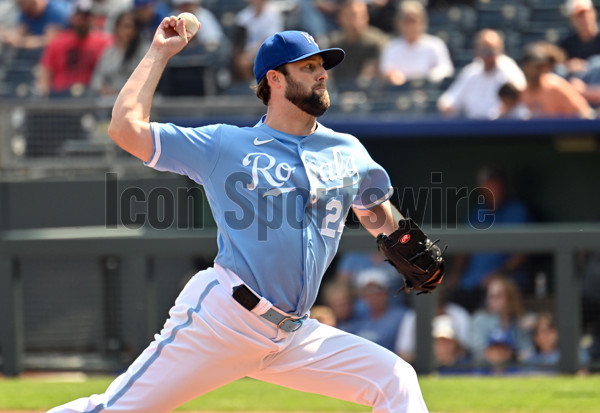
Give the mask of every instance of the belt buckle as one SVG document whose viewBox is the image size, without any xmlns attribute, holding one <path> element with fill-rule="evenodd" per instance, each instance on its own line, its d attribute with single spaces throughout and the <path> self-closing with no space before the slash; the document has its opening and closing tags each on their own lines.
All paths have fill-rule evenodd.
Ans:
<svg viewBox="0 0 600 413">
<path fill-rule="evenodd" d="M 307 318 L 307 314 L 301 318 L 286 317 L 278 324 L 278 328 L 282 329 L 283 331 L 290 332 L 294 332 L 298 330 L 303 324 L 304 320 Z"/>
</svg>

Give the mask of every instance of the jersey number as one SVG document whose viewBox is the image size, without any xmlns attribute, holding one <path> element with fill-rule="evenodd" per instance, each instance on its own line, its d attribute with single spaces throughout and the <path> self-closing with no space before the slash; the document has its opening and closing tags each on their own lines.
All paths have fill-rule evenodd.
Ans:
<svg viewBox="0 0 600 413">
<path fill-rule="evenodd" d="M 327 213 L 323 220 L 321 229 L 321 233 L 325 236 L 335 238 L 336 232 L 343 232 L 344 221 L 340 220 L 342 213 L 343 208 L 340 200 L 333 198 L 327 202 L 326 207 Z"/>
</svg>

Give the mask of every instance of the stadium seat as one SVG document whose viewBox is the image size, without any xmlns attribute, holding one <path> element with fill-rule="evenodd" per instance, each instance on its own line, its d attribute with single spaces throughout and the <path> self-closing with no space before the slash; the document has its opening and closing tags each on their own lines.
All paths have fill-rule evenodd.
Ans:
<svg viewBox="0 0 600 413">
<path fill-rule="evenodd" d="M 458 5 L 447 8 L 437 9 L 428 12 L 428 24 L 430 31 L 442 28 L 452 27 L 457 28 L 463 32 L 471 32 L 476 28 L 477 14 L 473 8 L 465 5 Z"/>
<path fill-rule="evenodd" d="M 0 78 L 1 85 L 0 89 L 3 95 L 9 97 L 16 97 L 23 98 L 29 96 L 34 86 L 35 78 L 34 73 L 41 57 L 42 49 L 5 49 L 0 58 L 0 63 L 2 67 Z"/>
<path fill-rule="evenodd" d="M 533 27 L 521 30 L 521 41 L 522 47 L 530 43 L 538 41 L 546 41 L 551 43 L 555 43 L 565 36 L 569 29 L 566 25 L 561 28 L 545 28 Z"/>
<path fill-rule="evenodd" d="M 563 7 L 565 3 L 565 0 L 529 0 L 525 1 L 533 8 L 538 7 L 548 7 L 548 8 L 552 7 L 556 8 Z"/>
<path fill-rule="evenodd" d="M 503 38 L 506 54 L 516 59 L 515 52 L 519 52 L 522 47 L 523 43 L 521 34 L 521 30 L 508 30 L 500 32 Z"/>
<path fill-rule="evenodd" d="M 530 23 L 535 27 L 541 27 L 546 28 L 559 27 L 563 26 L 568 23 L 568 18 L 566 15 L 563 7 L 536 7 L 531 10 Z"/>
<path fill-rule="evenodd" d="M 473 61 L 474 57 L 474 53 L 472 49 L 466 49 L 461 51 L 451 51 L 451 58 L 455 67 L 456 74 L 465 66 Z"/>
<path fill-rule="evenodd" d="M 450 26 L 448 27 L 440 28 L 434 31 L 430 31 L 430 33 L 441 38 L 445 42 L 449 49 L 452 54 L 455 51 L 461 51 L 465 49 L 466 41 L 466 35 L 461 32 Z"/>
<path fill-rule="evenodd" d="M 244 0 L 221 0 L 217 2 L 217 5 L 214 11 L 218 17 L 222 17 L 226 13 L 236 13 L 248 5 Z"/>
<path fill-rule="evenodd" d="M 530 9 L 524 5 L 514 4 L 506 4 L 498 8 L 489 8 L 481 10 L 478 10 L 477 25 L 479 29 L 490 28 L 499 30 L 512 29 L 519 29 L 527 26 L 529 21 Z"/>
<path fill-rule="evenodd" d="M 510 4 L 521 4 L 523 1 L 515 0 L 476 0 L 474 3 L 474 7 L 478 10 L 494 9 L 498 9 L 505 5 Z"/>
<path fill-rule="evenodd" d="M 31 95 L 34 87 L 34 76 L 31 68 L 20 68 L 10 67 L 5 72 L 3 81 L 5 85 L 6 96 L 9 97 L 24 98 Z"/>
</svg>

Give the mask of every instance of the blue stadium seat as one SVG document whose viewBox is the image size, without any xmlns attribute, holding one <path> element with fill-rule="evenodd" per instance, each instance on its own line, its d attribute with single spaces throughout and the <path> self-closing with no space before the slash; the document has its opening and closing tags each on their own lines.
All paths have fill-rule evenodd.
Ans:
<svg viewBox="0 0 600 413">
<path fill-rule="evenodd" d="M 545 27 L 549 28 L 554 27 L 559 27 L 568 24 L 568 17 L 565 13 L 563 7 L 536 7 L 531 10 L 530 21 L 533 26 L 540 27 Z"/>
<path fill-rule="evenodd" d="M 458 30 L 452 26 L 447 26 L 443 27 L 439 27 L 434 30 L 428 30 L 431 34 L 439 37 L 445 42 L 449 49 L 451 53 L 455 51 L 461 51 L 465 49 L 466 45 L 466 35 Z"/>
<path fill-rule="evenodd" d="M 202 7 L 209 10 L 214 14 L 216 15 L 218 13 L 221 1 L 217 0 L 203 0 L 202 3 Z"/>
<path fill-rule="evenodd" d="M 522 38 L 520 30 L 508 30 L 500 32 L 504 40 L 505 50 L 511 50 L 520 49 L 522 46 Z"/>
<path fill-rule="evenodd" d="M 542 28 L 533 26 L 530 28 L 521 30 L 521 44 L 524 46 L 530 43 L 538 41 L 546 41 L 551 43 L 555 43 L 565 36 L 569 30 L 568 26 L 547 28 Z"/>
<path fill-rule="evenodd" d="M 430 30 L 435 30 L 444 27 L 449 27 L 451 26 L 465 32 L 471 32 L 476 28 L 477 18 L 477 13 L 473 8 L 465 5 L 459 5 L 446 8 L 435 9 L 428 12 L 428 22 Z"/>
<path fill-rule="evenodd" d="M 470 50 L 466 50 L 458 52 L 451 52 L 451 57 L 455 68 L 456 74 L 465 66 L 473 61 L 474 57 L 474 53 L 472 49 Z"/>
<path fill-rule="evenodd" d="M 521 4 L 506 4 L 498 8 L 489 8 L 478 11 L 477 27 L 481 29 L 488 28 L 500 30 L 513 29 L 519 29 L 525 27 L 529 24 L 530 10 L 529 8 Z"/>
<path fill-rule="evenodd" d="M 10 68 L 5 72 L 3 81 L 5 85 L 4 89 L 8 97 L 13 97 L 22 98 L 29 97 L 32 93 L 34 86 L 35 79 L 31 67 L 29 68 Z"/>
<path fill-rule="evenodd" d="M 565 0 L 526 0 L 526 1 L 532 8 L 539 7 L 552 7 L 556 8 L 563 7 L 565 3 Z"/>
<path fill-rule="evenodd" d="M 474 7 L 478 10 L 484 10 L 491 9 L 495 10 L 500 8 L 508 4 L 522 4 L 522 1 L 518 0 L 476 0 L 474 3 Z"/>
<path fill-rule="evenodd" d="M 246 1 L 242 0 L 221 0 L 217 2 L 217 6 L 218 5 L 214 11 L 218 17 L 222 17 L 226 13 L 236 13 L 248 5 Z"/>
<path fill-rule="evenodd" d="M 435 9 L 428 12 L 428 21 L 429 27 L 446 26 L 452 25 L 452 22 L 449 17 L 447 8 L 442 8 L 438 9 Z"/>
<path fill-rule="evenodd" d="M 2 94 L 7 97 L 15 97 L 24 98 L 31 95 L 34 87 L 35 80 L 34 71 L 38 64 L 42 53 L 42 49 L 11 49 L 5 51 L 2 55 L 1 61 L 2 67 L 1 85 Z"/>
</svg>

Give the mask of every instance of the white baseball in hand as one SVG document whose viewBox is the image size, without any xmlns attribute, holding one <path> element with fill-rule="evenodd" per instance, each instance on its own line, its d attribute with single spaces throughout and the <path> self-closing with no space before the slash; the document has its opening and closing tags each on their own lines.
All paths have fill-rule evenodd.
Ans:
<svg viewBox="0 0 600 413">
<path fill-rule="evenodd" d="M 200 27 L 200 23 L 194 14 L 187 12 L 183 12 L 177 16 L 177 21 L 179 24 L 179 20 L 184 20 L 185 24 L 185 31 L 187 34 L 187 40 L 191 39 L 197 32 Z M 177 31 L 181 37 L 185 37 L 185 33 Z M 177 24 L 176 28 L 179 26 Z"/>
</svg>

